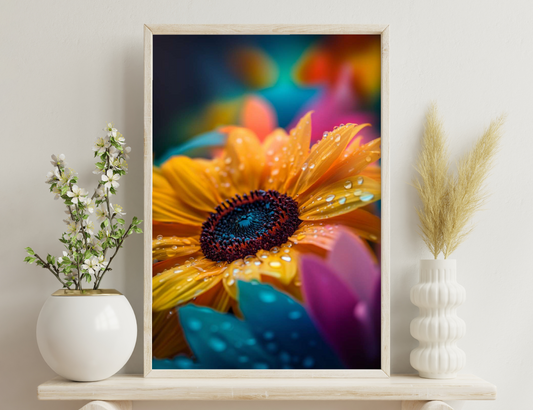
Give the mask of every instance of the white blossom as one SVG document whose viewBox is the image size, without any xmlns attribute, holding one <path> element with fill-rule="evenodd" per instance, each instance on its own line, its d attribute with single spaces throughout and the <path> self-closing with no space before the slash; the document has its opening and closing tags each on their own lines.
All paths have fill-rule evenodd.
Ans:
<svg viewBox="0 0 533 410">
<path fill-rule="evenodd" d="M 113 124 L 109 123 L 108 123 L 106 128 L 104 129 L 107 133 L 107 136 L 110 137 L 115 137 L 117 134 L 117 129 L 113 127 Z"/>
<path fill-rule="evenodd" d="M 128 164 L 125 160 L 125 159 L 120 157 L 118 158 L 112 159 L 111 164 L 114 167 L 118 169 L 128 170 Z"/>
<path fill-rule="evenodd" d="M 108 137 L 99 137 L 96 141 L 93 147 L 93 151 L 95 151 L 98 155 L 102 155 L 110 146 L 111 145 Z"/>
<path fill-rule="evenodd" d="M 113 209 L 116 216 L 123 216 L 127 214 L 124 212 L 123 211 L 123 207 L 118 204 L 113 204 Z"/>
<path fill-rule="evenodd" d="M 65 165 L 65 155 L 63 154 L 58 155 L 60 156 L 52 155 L 51 157 L 52 159 L 51 164 L 56 167 L 64 167 Z"/>
<path fill-rule="evenodd" d="M 93 213 L 95 211 L 96 207 L 95 201 L 94 200 L 89 198 L 89 199 L 86 200 L 85 203 L 86 208 L 89 213 Z"/>
<path fill-rule="evenodd" d="M 60 176 L 59 180 L 59 184 L 62 186 L 69 184 L 71 180 L 75 175 L 75 172 L 71 169 L 70 168 L 63 170 L 63 171 Z"/>
<path fill-rule="evenodd" d="M 112 159 L 117 158 L 121 153 L 122 152 L 115 147 L 116 146 L 111 146 L 109 150 L 109 154 L 111 158 Z"/>
<path fill-rule="evenodd" d="M 54 170 L 47 173 L 45 182 L 48 184 L 52 184 L 57 182 L 60 180 L 60 176 L 59 171 L 56 167 Z"/>
<path fill-rule="evenodd" d="M 92 236 L 89 241 L 89 243 L 92 247 L 92 248 L 98 252 L 102 252 L 102 248 L 101 243 L 95 236 Z"/>
<path fill-rule="evenodd" d="M 105 209 L 101 207 L 100 207 L 96 209 L 96 216 L 98 221 L 101 222 L 106 219 L 107 215 L 107 213 Z"/>
<path fill-rule="evenodd" d="M 76 222 L 72 221 L 71 220 L 68 224 L 67 228 L 67 232 L 70 234 L 72 234 L 76 233 L 78 229 L 78 225 Z"/>
<path fill-rule="evenodd" d="M 126 144 L 125 143 L 125 139 L 121 133 L 117 133 L 115 137 L 115 141 L 122 145 Z"/>
<path fill-rule="evenodd" d="M 94 233 L 94 223 L 92 221 L 88 221 L 85 226 L 85 231 L 91 235 L 95 234 Z"/>
<path fill-rule="evenodd" d="M 55 195 L 54 200 L 56 200 L 60 198 L 61 196 L 61 191 L 57 186 L 57 185 L 52 188 L 52 193 L 56 194 Z"/>
<path fill-rule="evenodd" d="M 71 191 L 67 191 L 67 195 L 71 198 L 72 203 L 77 204 L 78 202 L 83 204 L 86 200 L 85 196 L 86 197 L 87 193 L 84 189 L 77 186 L 77 185 L 73 185 Z"/>
<path fill-rule="evenodd" d="M 109 263 L 105 260 L 105 256 L 103 255 L 99 255 L 98 257 L 98 261 L 102 269 L 106 269 L 105 268 L 108 264 Z"/>
<path fill-rule="evenodd" d="M 97 188 L 95 192 L 96 194 L 96 198 L 97 200 L 101 200 L 105 198 L 105 191 L 101 188 Z"/>
<path fill-rule="evenodd" d="M 114 174 L 112 170 L 108 170 L 106 174 L 102 175 L 101 179 L 105 182 L 104 186 L 108 189 L 112 188 L 110 187 L 117 188 L 119 185 L 118 180 L 120 179 L 120 175 L 118 174 Z"/>
<path fill-rule="evenodd" d="M 87 270 L 90 274 L 94 274 L 98 272 L 100 269 L 100 265 L 97 257 L 93 256 L 94 257 L 85 260 L 83 266 L 82 264 L 82 268 Z"/>
</svg>

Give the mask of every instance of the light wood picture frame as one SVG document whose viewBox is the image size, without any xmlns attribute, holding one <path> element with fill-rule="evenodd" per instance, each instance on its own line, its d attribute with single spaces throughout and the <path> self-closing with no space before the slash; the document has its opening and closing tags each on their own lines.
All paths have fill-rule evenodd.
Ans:
<svg viewBox="0 0 533 410">
<path fill-rule="evenodd" d="M 380 378 L 390 377 L 390 233 L 389 122 L 389 25 L 144 25 L 144 138 L 145 142 L 144 155 L 144 294 L 144 377 L 197 378 L 222 378 L 226 377 L 243 378 Z M 380 338 L 381 368 L 371 369 L 304 369 L 253 369 L 247 370 L 223 369 L 153 369 L 152 362 L 152 296 L 153 226 L 152 222 L 153 150 L 153 122 L 154 116 L 153 103 L 154 63 L 153 44 L 154 36 L 171 36 L 174 35 L 184 36 L 191 35 L 376 35 L 380 37 L 380 82 L 381 104 L 380 113 L 381 161 L 381 294 L 381 329 Z"/>
</svg>

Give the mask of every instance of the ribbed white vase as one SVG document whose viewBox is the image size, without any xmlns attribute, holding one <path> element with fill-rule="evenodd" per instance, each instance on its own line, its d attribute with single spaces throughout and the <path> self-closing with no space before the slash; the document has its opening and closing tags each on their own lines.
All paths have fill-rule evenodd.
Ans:
<svg viewBox="0 0 533 410">
<path fill-rule="evenodd" d="M 458 372 L 464 367 L 466 360 L 465 353 L 457 347 L 457 341 L 464 336 L 466 329 L 465 322 L 457 316 L 457 309 L 465 300 L 465 289 L 456 280 L 456 260 L 436 260 L 420 260 L 420 276 L 419 283 L 411 289 L 411 302 L 419 308 L 419 316 L 412 321 L 410 327 L 411 335 L 419 341 L 419 346 L 411 352 L 410 359 L 411 364 L 419 373 L 420 377 L 441 379 L 450 378 L 455 378 Z"/>
</svg>

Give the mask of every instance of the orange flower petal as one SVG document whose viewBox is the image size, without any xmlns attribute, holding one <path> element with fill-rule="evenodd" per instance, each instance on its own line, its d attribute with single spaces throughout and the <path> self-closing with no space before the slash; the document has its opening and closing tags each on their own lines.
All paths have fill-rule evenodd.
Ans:
<svg viewBox="0 0 533 410">
<path fill-rule="evenodd" d="M 182 202 L 195 209 L 210 213 L 222 200 L 217 191 L 205 174 L 205 167 L 199 162 L 184 156 L 177 156 L 171 158 L 162 165 L 161 170 L 163 174 Z"/>
<path fill-rule="evenodd" d="M 351 140 L 357 133 L 360 130 L 369 124 L 355 125 L 351 124 L 340 127 L 328 133 L 329 134 L 317 143 L 311 148 L 311 152 L 302 167 L 303 169 L 294 189 L 295 194 L 301 195 L 312 186 L 323 176 L 339 157 Z"/>
<path fill-rule="evenodd" d="M 260 280 L 259 272 L 254 262 L 258 259 L 253 256 L 247 256 L 244 261 L 242 258 L 232 262 L 228 267 L 224 274 L 223 285 L 227 292 L 233 299 L 237 300 L 237 280 L 249 281 L 254 280 Z"/>
<path fill-rule="evenodd" d="M 254 133 L 244 128 L 236 128 L 228 135 L 227 145 L 221 162 L 219 162 L 221 169 L 217 171 L 220 174 L 218 178 L 223 185 L 230 184 L 236 189 L 237 193 L 243 194 L 259 188 L 260 177 L 264 163 L 264 156 L 261 144 Z"/>
<path fill-rule="evenodd" d="M 371 164 L 380 159 L 381 155 L 380 146 L 380 139 L 376 139 L 351 151 L 349 146 L 344 153 L 331 167 L 323 176 L 319 178 L 313 187 L 328 185 L 340 180 L 354 176 L 363 173 L 369 166 Z M 378 170 L 372 174 L 380 174 L 380 168 L 375 166 L 373 168 Z M 307 191 L 307 195 L 313 191 L 312 189 Z M 380 183 L 381 178 L 374 179 Z"/>
<path fill-rule="evenodd" d="M 171 258 L 153 263 L 152 268 L 152 275 L 154 276 L 172 268 L 177 269 L 177 267 L 186 263 L 191 258 L 196 259 L 200 259 L 204 257 L 201 251 L 188 255 L 171 257 Z"/>
<path fill-rule="evenodd" d="M 300 219 L 305 220 L 317 220 L 330 218 L 334 216 L 341 215 L 367 205 L 380 199 L 381 195 L 381 184 L 369 178 L 361 176 L 355 176 L 338 181 L 330 185 L 322 187 L 316 191 L 310 198 L 300 205 Z"/>
<path fill-rule="evenodd" d="M 297 126 L 290 131 L 287 147 L 288 169 L 288 177 L 285 183 L 285 190 L 283 191 L 291 195 L 295 195 L 295 185 L 299 178 L 302 172 L 302 167 L 308 157 L 311 138 L 311 116 L 312 112 L 308 112 L 305 116 L 300 119 Z"/>
<path fill-rule="evenodd" d="M 282 193 L 286 193 L 284 186 L 290 172 L 290 156 L 289 143 L 290 139 L 283 129 L 277 129 L 268 136 L 263 145 L 263 150 L 265 154 L 265 165 L 262 172 L 260 187 L 264 190 L 276 190 Z"/>
<path fill-rule="evenodd" d="M 332 217 L 324 221 L 326 224 L 341 225 L 351 229 L 354 233 L 363 238 L 371 241 L 378 242 L 381 240 L 381 219 L 377 216 L 363 209 L 359 208 L 351 212 Z"/>
<path fill-rule="evenodd" d="M 205 214 L 199 212 L 186 206 L 185 204 L 178 199 L 174 193 L 169 194 L 168 192 L 154 189 L 152 193 L 152 212 L 154 221 L 167 222 L 173 222 L 188 225 L 193 225 L 200 226 L 204 222 L 206 218 Z"/>
<path fill-rule="evenodd" d="M 159 236 L 168 237 L 174 236 L 187 237 L 199 237 L 201 233 L 201 225 L 188 225 L 176 223 L 167 223 L 154 220 L 152 223 L 152 240 Z"/>
<path fill-rule="evenodd" d="M 190 356 L 192 353 L 185 339 L 182 328 L 180 324 L 178 314 L 175 309 L 152 312 L 152 352 L 154 357 L 159 359 L 166 358 L 171 358 L 181 353 Z"/>
<path fill-rule="evenodd" d="M 199 251 L 200 251 L 199 237 L 186 238 L 173 236 L 174 237 L 163 237 L 152 240 L 152 259 L 160 261 L 181 256 L 190 255 Z"/>
<path fill-rule="evenodd" d="M 168 309 L 176 306 L 185 304 L 214 286 L 222 280 L 222 275 L 220 275 L 226 268 L 226 266 L 218 266 L 213 262 L 205 258 L 195 261 L 194 265 L 190 263 L 169 269 L 153 277 L 152 282 L 152 309 L 156 311 Z M 214 276 L 197 280 L 197 278 L 200 274 L 208 271 L 212 272 Z"/>
<path fill-rule="evenodd" d="M 370 178 L 377 182 L 381 182 L 381 168 L 378 166 L 370 166 L 360 171 L 359 175 L 365 176 Z"/>
</svg>

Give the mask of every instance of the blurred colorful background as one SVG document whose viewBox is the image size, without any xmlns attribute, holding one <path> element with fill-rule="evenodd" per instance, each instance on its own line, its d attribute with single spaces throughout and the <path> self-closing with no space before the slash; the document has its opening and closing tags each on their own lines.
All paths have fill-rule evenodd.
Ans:
<svg viewBox="0 0 533 410">
<path fill-rule="evenodd" d="M 261 139 L 278 126 L 290 130 L 307 111 L 313 110 L 313 143 L 322 137 L 323 132 L 343 123 L 369 123 L 373 126 L 361 132 L 366 141 L 380 136 L 380 35 L 252 35 L 248 36 L 208 35 L 155 35 L 153 42 L 153 145 L 155 164 L 160 164 L 173 155 L 187 155 L 197 157 L 211 157 L 213 149 L 224 145 L 224 134 L 215 130 L 225 125 L 240 125 L 253 129 Z"/>
<path fill-rule="evenodd" d="M 381 51 L 380 36 L 374 35 L 155 35 L 153 42 L 153 145 L 154 165 L 158 167 L 172 157 L 182 155 L 194 158 L 216 158 L 225 146 L 228 126 L 239 125 L 253 130 L 261 141 L 278 126 L 289 132 L 308 111 L 313 111 L 311 145 L 320 140 L 325 132 L 344 124 L 372 124 L 358 133 L 361 145 L 380 137 L 380 113 Z M 341 233 L 326 259 L 313 255 L 302 256 L 299 267 L 307 301 L 298 300 L 270 283 L 238 282 L 239 312 L 221 312 L 191 303 L 154 315 L 153 369 L 380 369 L 380 248 L 378 242 L 362 240 L 346 230 Z M 366 206 L 365 210 L 380 217 L 380 200 Z"/>
</svg>

